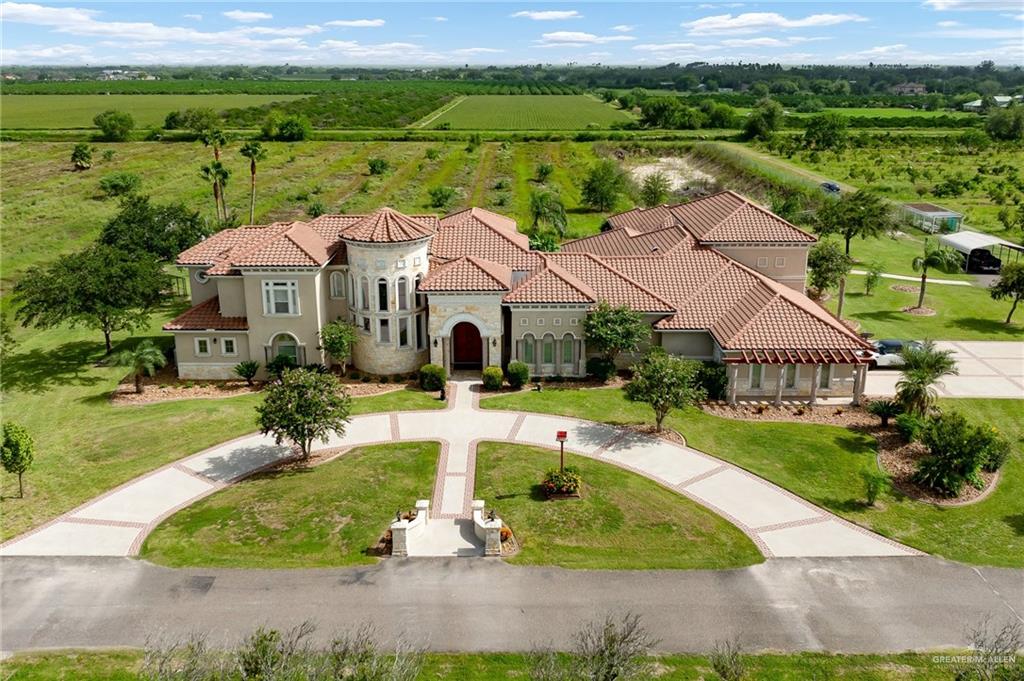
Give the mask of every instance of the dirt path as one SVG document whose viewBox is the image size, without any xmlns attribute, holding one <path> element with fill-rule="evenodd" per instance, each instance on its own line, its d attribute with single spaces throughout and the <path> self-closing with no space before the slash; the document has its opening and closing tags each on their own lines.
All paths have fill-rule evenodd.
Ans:
<svg viewBox="0 0 1024 681">
<path fill-rule="evenodd" d="M 452 101 L 444 105 L 430 114 L 407 127 L 416 128 L 424 128 L 435 120 L 461 103 L 466 99 L 466 96 L 460 96 Z"/>
<path fill-rule="evenodd" d="M 845 192 L 856 192 L 858 187 L 834 180 L 826 176 L 805 169 L 765 153 L 754 150 L 740 143 L 730 142 L 716 142 L 723 146 L 758 162 L 784 172 L 789 173 L 802 179 L 811 181 L 817 184 L 827 181 L 834 182 Z"/>
</svg>

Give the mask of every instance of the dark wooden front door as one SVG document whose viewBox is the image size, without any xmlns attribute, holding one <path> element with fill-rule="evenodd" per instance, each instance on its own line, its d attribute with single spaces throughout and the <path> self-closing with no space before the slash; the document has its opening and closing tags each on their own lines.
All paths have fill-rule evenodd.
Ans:
<svg viewBox="0 0 1024 681">
<path fill-rule="evenodd" d="M 467 322 L 461 322 L 454 327 L 452 333 L 453 348 L 452 363 L 454 369 L 482 369 L 482 344 L 480 332 L 474 324 Z"/>
</svg>

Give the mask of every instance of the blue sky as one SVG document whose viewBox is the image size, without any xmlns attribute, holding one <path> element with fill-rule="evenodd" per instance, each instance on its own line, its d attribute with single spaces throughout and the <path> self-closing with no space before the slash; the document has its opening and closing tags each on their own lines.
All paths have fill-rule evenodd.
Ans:
<svg viewBox="0 0 1024 681">
<path fill-rule="evenodd" d="M 924 0 L 885 2 L 575 2 L 350 3 L 254 2 L 0 2 L 3 42 L 0 59 L 3 64 L 178 64 L 441 65 L 445 64 L 592 63 L 654 65 L 675 61 L 825 63 L 975 64 L 988 58 L 1000 65 L 1024 63 L 1024 0 Z"/>
</svg>

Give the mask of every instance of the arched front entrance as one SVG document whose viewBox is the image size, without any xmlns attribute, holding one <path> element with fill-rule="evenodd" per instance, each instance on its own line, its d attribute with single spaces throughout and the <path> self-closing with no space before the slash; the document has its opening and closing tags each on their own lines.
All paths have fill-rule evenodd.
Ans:
<svg viewBox="0 0 1024 681">
<path fill-rule="evenodd" d="M 452 368 L 467 370 L 482 369 L 483 357 L 482 339 L 478 327 L 470 322 L 460 322 L 454 326 L 451 333 L 452 345 Z"/>
</svg>

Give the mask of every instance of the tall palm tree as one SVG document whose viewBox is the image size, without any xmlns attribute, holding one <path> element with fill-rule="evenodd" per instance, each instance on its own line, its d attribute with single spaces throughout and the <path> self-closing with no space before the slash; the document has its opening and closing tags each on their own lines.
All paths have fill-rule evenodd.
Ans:
<svg viewBox="0 0 1024 681">
<path fill-rule="evenodd" d="M 198 138 L 205 147 L 212 147 L 214 158 L 214 163 L 220 164 L 221 154 L 221 149 L 228 144 L 229 138 L 223 131 L 217 128 L 208 128 L 199 132 Z M 223 186 L 215 177 L 214 182 L 214 187 L 215 201 L 218 203 L 218 212 L 223 205 Z M 224 209 L 225 218 L 221 218 L 219 211 L 217 219 L 226 219 L 226 206 Z"/>
<path fill-rule="evenodd" d="M 251 186 L 250 209 L 249 224 L 254 224 L 254 217 L 256 190 L 256 181 L 257 161 L 263 161 L 267 156 L 267 152 L 259 141 L 248 141 L 240 148 L 239 153 L 250 160 Z"/>
<path fill-rule="evenodd" d="M 556 230 L 562 236 L 566 235 L 567 221 L 565 209 L 558 195 L 550 191 L 543 190 L 532 192 L 530 196 L 529 207 L 533 228 L 536 229 L 541 223 L 545 223 Z"/>
<path fill-rule="evenodd" d="M 924 245 L 924 252 L 922 256 L 915 257 L 912 263 L 913 269 L 921 272 L 921 279 L 919 297 L 917 307 L 922 308 L 925 295 L 928 269 L 938 269 L 944 272 L 953 272 L 959 269 L 961 264 L 961 257 L 959 253 L 952 249 L 939 246 L 926 238 Z"/>
<path fill-rule="evenodd" d="M 144 387 L 142 381 L 143 376 L 152 376 L 158 368 L 163 367 L 167 361 L 162 351 L 150 340 L 143 340 L 132 349 L 120 352 L 115 358 L 115 364 L 119 366 L 127 366 L 130 370 L 129 375 L 134 379 L 135 391 L 138 395 L 143 393 Z"/>
<path fill-rule="evenodd" d="M 211 164 L 204 164 L 200 169 L 200 174 L 203 180 L 211 184 L 213 191 L 213 195 L 215 203 L 215 217 L 218 221 L 221 219 L 220 202 L 220 196 L 219 185 L 216 179 L 216 173 Z"/>
<path fill-rule="evenodd" d="M 225 188 L 231 174 L 229 169 L 220 161 L 213 161 L 212 163 L 203 165 L 200 169 L 200 173 L 203 179 L 212 183 L 215 202 L 216 216 L 219 221 L 223 222 L 228 219 L 228 215 L 225 196 Z"/>
</svg>

